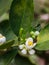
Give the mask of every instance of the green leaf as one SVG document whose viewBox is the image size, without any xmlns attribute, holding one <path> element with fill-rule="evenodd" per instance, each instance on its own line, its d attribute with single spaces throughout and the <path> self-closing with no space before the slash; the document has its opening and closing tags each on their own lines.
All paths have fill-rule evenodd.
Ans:
<svg viewBox="0 0 49 65">
<path fill-rule="evenodd" d="M 49 50 L 49 23 L 43 30 L 42 29 L 38 38 L 38 42 L 36 43 L 38 43 L 35 48 L 35 49 L 43 51 L 44 50 Z"/>
<path fill-rule="evenodd" d="M 36 43 L 39 43 L 49 40 L 49 23 L 45 28 L 41 30 L 39 35 L 38 38 L 38 42 Z"/>
<path fill-rule="evenodd" d="M 12 40 L 16 38 L 15 34 L 13 32 L 10 27 L 9 22 L 8 20 L 4 20 L 6 21 L 2 21 L 0 24 L 0 33 L 2 34 L 6 37 L 7 41 Z"/>
<path fill-rule="evenodd" d="M 5 20 L 9 20 L 9 13 L 4 13 L 0 18 L 0 23 Z"/>
<path fill-rule="evenodd" d="M 14 34 L 10 27 L 9 22 L 8 20 L 4 20 L 6 21 L 2 21 L 0 24 L 0 33 L 4 35 L 6 38 L 7 39 L 5 43 L 1 45 L 0 46 L 0 50 L 3 49 L 9 48 L 16 42 L 14 40 L 16 39 L 16 35 Z"/>
<path fill-rule="evenodd" d="M 44 51 L 49 50 L 49 39 L 48 41 L 42 42 L 36 45 L 35 48 L 37 50 Z"/>
<path fill-rule="evenodd" d="M 33 18 L 34 14 L 32 13 L 34 13 L 33 0 L 14 0 L 11 7 L 10 12 L 10 21 L 11 27 L 16 35 L 18 36 L 19 35 L 19 31 L 21 27 L 23 27 L 26 33 L 30 31 L 31 30 Z"/>
<path fill-rule="evenodd" d="M 11 50 L 6 53 L 0 57 L 0 61 L 1 61 L 0 65 L 10 65 L 11 61 L 14 59 L 17 53 L 17 49 L 15 48 Z"/>
<path fill-rule="evenodd" d="M 13 0 L 0 0 L 0 16 L 6 12 L 10 9 L 11 3 Z"/>
<path fill-rule="evenodd" d="M 1 45 L 0 46 L 0 50 L 9 48 L 13 45 L 15 41 L 14 40 L 10 40 L 12 41 L 9 41 Z"/>
<path fill-rule="evenodd" d="M 19 55 L 16 55 L 15 60 L 15 65 L 33 65 L 28 59 L 28 58 L 23 57 Z"/>
</svg>

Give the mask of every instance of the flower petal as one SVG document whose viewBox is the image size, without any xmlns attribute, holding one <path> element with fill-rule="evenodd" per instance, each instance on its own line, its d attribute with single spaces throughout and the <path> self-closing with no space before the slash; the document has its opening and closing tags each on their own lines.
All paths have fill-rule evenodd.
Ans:
<svg viewBox="0 0 49 65">
<path fill-rule="evenodd" d="M 32 49 L 33 48 L 33 44 L 32 46 L 26 46 L 27 49 Z"/>
<path fill-rule="evenodd" d="M 32 49 L 28 51 L 30 55 L 35 54 L 35 50 Z"/>
<path fill-rule="evenodd" d="M 0 42 L 1 44 L 5 42 L 6 42 L 6 37 L 2 36 L 4 37 L 0 38 Z"/>
<path fill-rule="evenodd" d="M 26 40 L 28 41 L 32 41 L 33 43 L 33 39 L 30 37 Z"/>
<path fill-rule="evenodd" d="M 27 54 L 27 50 L 25 49 L 24 49 L 20 52 L 23 54 Z"/>
<path fill-rule="evenodd" d="M 35 47 L 37 43 L 34 43 L 32 47 L 33 49 Z"/>
<path fill-rule="evenodd" d="M 20 45 L 19 44 L 19 49 L 23 49 L 24 48 L 24 44 Z"/>
<path fill-rule="evenodd" d="M 27 39 L 25 45 L 26 43 L 26 48 L 31 49 L 32 47 L 33 46 L 29 46 L 28 43 L 30 40 L 33 44 L 33 39 L 31 37 Z"/>
</svg>

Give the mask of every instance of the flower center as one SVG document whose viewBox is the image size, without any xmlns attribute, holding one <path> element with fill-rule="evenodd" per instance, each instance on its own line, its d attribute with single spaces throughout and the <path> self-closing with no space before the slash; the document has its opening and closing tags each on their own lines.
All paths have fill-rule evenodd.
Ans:
<svg viewBox="0 0 49 65">
<path fill-rule="evenodd" d="M 28 43 L 29 46 L 32 46 L 33 44 L 32 40 L 31 42 L 30 40 Z"/>
</svg>

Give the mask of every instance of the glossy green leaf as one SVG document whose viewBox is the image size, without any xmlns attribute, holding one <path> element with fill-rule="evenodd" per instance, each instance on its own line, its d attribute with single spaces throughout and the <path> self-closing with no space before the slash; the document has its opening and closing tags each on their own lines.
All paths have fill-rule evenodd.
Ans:
<svg viewBox="0 0 49 65">
<path fill-rule="evenodd" d="M 10 12 L 10 21 L 11 27 L 16 35 L 18 36 L 19 35 L 19 31 L 21 27 L 23 27 L 26 33 L 30 31 L 32 26 L 33 16 L 34 14 L 32 13 L 34 13 L 33 0 L 14 0 L 11 7 Z"/>
<path fill-rule="evenodd" d="M 23 57 L 19 55 L 16 55 L 15 61 L 15 65 L 35 65 L 31 63 L 28 59 L 28 58 Z"/>
<path fill-rule="evenodd" d="M 15 48 L 7 52 L 3 55 L 0 57 L 0 62 L 1 60 L 0 65 L 11 65 L 11 61 L 13 60 L 13 57 L 14 59 L 17 53 L 17 49 Z"/>
<path fill-rule="evenodd" d="M 10 40 L 12 41 L 9 41 L 1 45 L 0 46 L 0 50 L 9 48 L 13 45 L 15 41 L 14 40 Z"/>
<path fill-rule="evenodd" d="M 0 16 L 6 12 L 9 11 L 11 4 L 13 0 L 0 0 Z"/>
<path fill-rule="evenodd" d="M 41 31 L 38 38 L 38 42 L 36 43 L 38 43 L 35 48 L 38 50 L 49 50 L 49 24 L 42 30 Z"/>
</svg>

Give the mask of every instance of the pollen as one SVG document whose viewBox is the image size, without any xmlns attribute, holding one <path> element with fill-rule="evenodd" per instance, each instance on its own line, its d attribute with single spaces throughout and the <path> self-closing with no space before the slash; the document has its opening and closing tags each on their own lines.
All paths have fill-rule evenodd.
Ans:
<svg viewBox="0 0 49 65">
<path fill-rule="evenodd" d="M 32 40 L 31 42 L 30 40 L 28 43 L 29 46 L 32 46 L 33 44 Z"/>
</svg>

